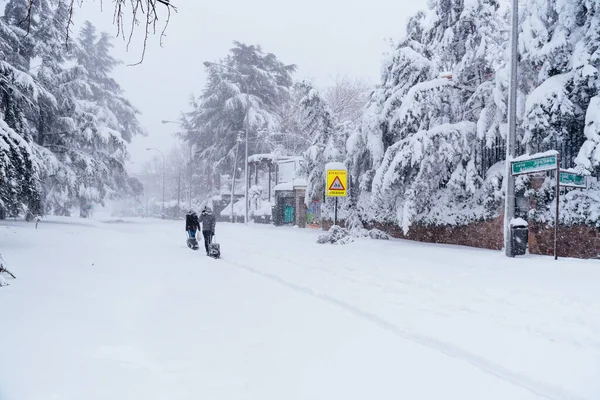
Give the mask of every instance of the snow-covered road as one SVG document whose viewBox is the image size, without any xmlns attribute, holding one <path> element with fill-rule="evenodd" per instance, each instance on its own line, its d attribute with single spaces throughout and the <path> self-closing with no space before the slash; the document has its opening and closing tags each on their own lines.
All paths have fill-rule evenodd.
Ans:
<svg viewBox="0 0 600 400">
<path fill-rule="evenodd" d="M 222 244 L 223 260 L 213 260 L 186 248 L 182 222 L 135 220 L 116 222 L 52 218 L 35 230 L 32 224 L 4 221 L 0 226 L 0 251 L 18 278 L 0 292 L 0 400 L 249 399 L 265 400 L 404 399 L 510 400 L 531 399 L 594 400 L 600 398 L 600 267 L 599 261 L 555 260 L 548 257 L 531 257 L 509 260 L 498 252 L 409 242 L 363 240 L 344 246 L 316 245 L 317 231 L 266 226 L 218 224 L 216 240 Z"/>
</svg>

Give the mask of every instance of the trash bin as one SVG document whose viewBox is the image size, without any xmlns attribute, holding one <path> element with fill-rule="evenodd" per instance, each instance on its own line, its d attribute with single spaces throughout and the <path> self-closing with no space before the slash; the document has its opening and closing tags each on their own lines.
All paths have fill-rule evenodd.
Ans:
<svg viewBox="0 0 600 400">
<path fill-rule="evenodd" d="M 512 243 L 512 250 L 513 256 L 523 255 L 527 254 L 526 253 L 528 242 L 528 229 L 527 225 L 513 225 L 511 227 L 512 235 L 511 233 Z"/>
</svg>

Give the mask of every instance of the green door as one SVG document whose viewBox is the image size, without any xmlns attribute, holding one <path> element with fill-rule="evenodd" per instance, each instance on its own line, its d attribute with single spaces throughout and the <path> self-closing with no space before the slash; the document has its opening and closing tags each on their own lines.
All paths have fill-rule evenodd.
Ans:
<svg viewBox="0 0 600 400">
<path fill-rule="evenodd" d="M 284 219 L 283 223 L 286 224 L 293 224 L 294 222 L 294 207 L 290 205 L 285 205 L 284 212 Z"/>
</svg>

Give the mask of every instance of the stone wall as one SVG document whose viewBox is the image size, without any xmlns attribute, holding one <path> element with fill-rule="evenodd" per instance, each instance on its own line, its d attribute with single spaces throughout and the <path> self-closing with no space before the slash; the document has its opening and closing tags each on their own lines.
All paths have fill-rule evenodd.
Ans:
<svg viewBox="0 0 600 400">
<path fill-rule="evenodd" d="M 600 230 L 589 226 L 559 226 L 558 236 L 557 251 L 559 257 L 569 257 L 587 259 L 600 258 Z M 554 228 L 552 227 L 540 224 L 529 224 L 529 254 L 554 255 Z"/>
<path fill-rule="evenodd" d="M 385 232 L 396 238 L 433 243 L 459 245 L 496 250 L 502 250 L 504 246 L 503 239 L 503 215 L 494 219 L 461 226 L 412 226 L 408 234 L 404 235 L 400 227 L 393 224 L 365 223 L 365 228 L 369 229 L 376 228 Z M 600 259 L 600 229 L 586 226 L 560 226 L 559 230 L 558 253 L 559 257 L 567 257 L 587 259 Z M 529 224 L 528 248 L 529 254 L 547 255 L 551 257 L 554 253 L 554 227 L 539 224 Z M 322 228 L 327 231 L 332 226 L 332 221 L 323 221 Z M 344 226 L 343 220 L 339 226 Z"/>
<path fill-rule="evenodd" d="M 401 238 L 423 242 L 458 245 L 499 250 L 503 249 L 503 222 L 501 218 L 497 218 L 492 220 L 473 223 L 469 225 L 457 226 L 412 226 L 407 235 L 404 235 L 400 227 L 392 224 L 367 224 L 367 229 L 377 228 L 387 233 L 396 238 Z"/>
<path fill-rule="evenodd" d="M 370 229 L 376 228 L 389 234 L 393 237 L 423 242 L 460 245 L 499 250 L 503 249 L 503 223 L 502 216 L 492 220 L 473 223 L 469 225 L 457 226 L 412 226 L 407 235 L 404 234 L 399 226 L 390 223 L 386 224 L 378 223 L 365 223 L 365 228 Z M 332 226 L 332 221 L 323 221 L 322 226 L 324 230 L 328 230 Z M 344 226 L 343 220 L 338 225 Z"/>
</svg>

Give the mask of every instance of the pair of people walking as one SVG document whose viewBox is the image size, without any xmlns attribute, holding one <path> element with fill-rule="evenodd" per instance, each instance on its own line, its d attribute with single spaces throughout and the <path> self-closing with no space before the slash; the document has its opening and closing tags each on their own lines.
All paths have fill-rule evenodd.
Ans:
<svg viewBox="0 0 600 400">
<path fill-rule="evenodd" d="M 216 219 L 209 207 L 204 207 L 201 213 L 200 217 L 191 209 L 186 216 L 186 231 L 188 232 L 189 238 L 196 239 L 196 233 L 201 228 L 204 239 L 206 254 L 209 255 L 209 248 L 213 238 L 215 235 Z"/>
</svg>

